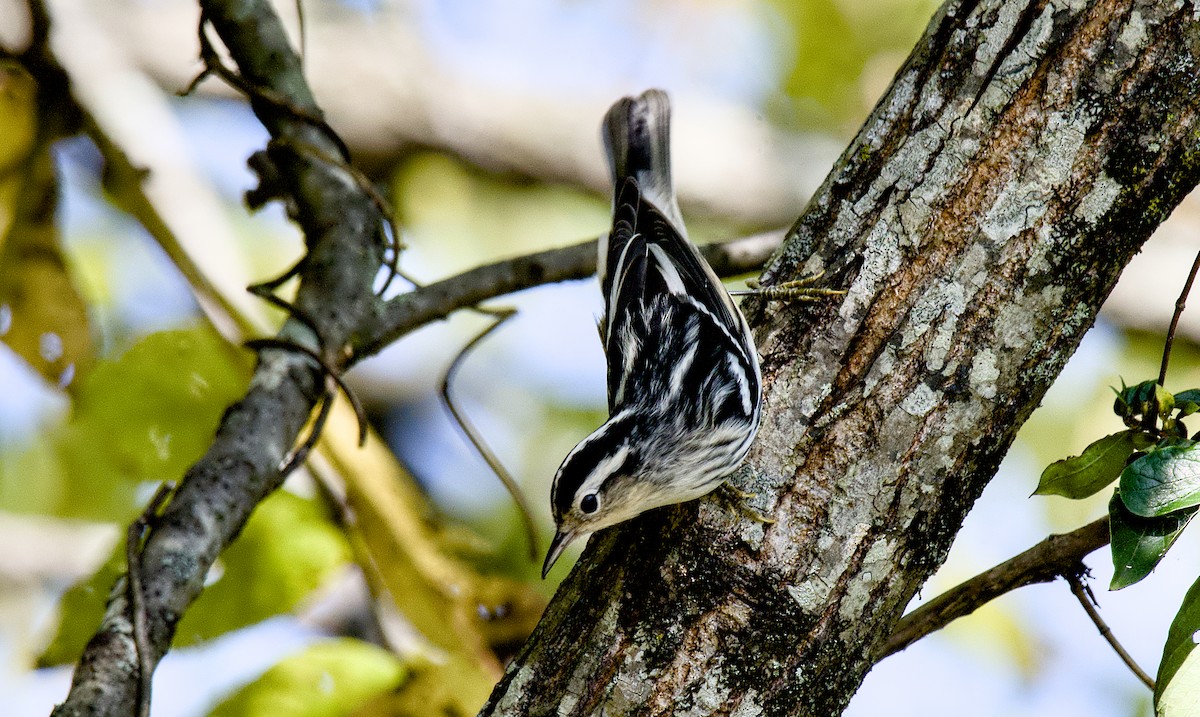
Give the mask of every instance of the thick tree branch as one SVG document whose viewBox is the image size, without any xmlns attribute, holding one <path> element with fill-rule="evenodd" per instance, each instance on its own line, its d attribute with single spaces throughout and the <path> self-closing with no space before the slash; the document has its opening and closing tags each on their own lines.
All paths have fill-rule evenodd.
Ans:
<svg viewBox="0 0 1200 717">
<path fill-rule="evenodd" d="M 878 660 L 900 651 L 929 634 L 941 629 L 956 619 L 970 614 L 982 606 L 1006 593 L 1031 584 L 1049 582 L 1077 570 L 1085 556 L 1109 543 L 1109 523 L 1106 516 L 1066 534 L 1051 536 L 1029 549 L 958 585 L 919 607 L 899 620 L 887 641 L 881 648 Z"/>
<path fill-rule="evenodd" d="M 142 549 L 139 574 L 149 655 L 139 656 L 125 580 L 115 586 L 101 627 L 89 643 L 77 667 L 68 699 L 54 711 L 56 715 L 130 715 L 136 710 L 140 665 L 155 665 L 169 647 L 178 620 L 203 587 L 206 574 L 218 554 L 241 529 L 254 506 L 280 484 L 280 467 L 321 392 L 321 371 L 305 355 L 287 351 L 264 351 L 245 397 L 226 412 L 210 450 L 188 472 Z M 251 0 L 203 2 L 204 12 L 224 42 L 242 74 L 250 84 L 287 98 L 301 113 L 289 112 L 269 102 L 251 102 L 274 139 L 261 166 L 273 165 L 271 192 L 286 197 L 293 215 L 305 232 L 308 251 L 295 304 L 311 319 L 318 336 L 296 321 L 286 323 L 280 336 L 311 346 L 338 364 L 346 355 L 339 350 L 375 307 L 371 284 L 383 257 L 382 217 L 376 204 L 337 160 L 339 145 L 320 128 L 299 115 L 319 115 L 282 27 L 267 4 Z"/>
<path fill-rule="evenodd" d="M 768 284 L 825 268 L 830 285 L 849 291 L 841 305 L 770 306 L 747 302 L 765 367 L 763 427 L 738 481 L 776 518 L 771 525 L 750 524 L 709 500 L 658 510 L 595 536 L 482 714 L 829 715 L 841 713 L 914 593 L 941 562 L 966 513 L 994 473 L 1016 432 L 1074 350 L 1127 261 L 1200 176 L 1200 24 L 1188 5 L 1135 0 L 1071 3 L 1046 0 L 952 0 L 939 11 L 891 88 L 814 198 L 763 277 Z"/>
</svg>

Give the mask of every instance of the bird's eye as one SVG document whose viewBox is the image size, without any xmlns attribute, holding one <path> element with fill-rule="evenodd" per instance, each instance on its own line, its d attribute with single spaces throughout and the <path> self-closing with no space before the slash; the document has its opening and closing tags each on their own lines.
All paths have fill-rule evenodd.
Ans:
<svg viewBox="0 0 1200 717">
<path fill-rule="evenodd" d="M 599 507 L 599 499 L 595 494 L 589 493 L 582 497 L 579 506 L 581 511 L 586 514 L 591 514 L 596 512 Z"/>
</svg>

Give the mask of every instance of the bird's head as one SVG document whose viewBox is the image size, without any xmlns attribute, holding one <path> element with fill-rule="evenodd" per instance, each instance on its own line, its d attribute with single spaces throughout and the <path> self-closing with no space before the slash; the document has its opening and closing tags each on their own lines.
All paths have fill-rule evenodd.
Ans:
<svg viewBox="0 0 1200 717">
<path fill-rule="evenodd" d="M 593 532 L 622 522 L 663 503 L 646 494 L 653 489 L 653 481 L 645 481 L 645 465 L 638 445 L 636 420 L 629 414 L 618 414 L 581 442 L 564 460 L 556 474 L 552 486 L 552 506 L 557 530 L 544 563 L 543 578 L 570 542 Z"/>
</svg>

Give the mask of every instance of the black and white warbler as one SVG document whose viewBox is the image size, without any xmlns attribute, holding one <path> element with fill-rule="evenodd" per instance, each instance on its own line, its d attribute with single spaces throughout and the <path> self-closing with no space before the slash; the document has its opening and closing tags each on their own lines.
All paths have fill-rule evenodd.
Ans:
<svg viewBox="0 0 1200 717">
<path fill-rule="evenodd" d="M 551 499 L 557 531 L 544 562 L 543 578 L 572 540 L 655 508 L 694 499 L 713 491 L 737 468 L 749 449 L 760 422 L 760 366 L 749 327 L 724 286 L 687 237 L 672 185 L 669 152 L 669 102 L 665 92 L 651 89 L 637 98 L 622 98 L 608 111 L 602 127 L 614 185 L 613 226 L 599 246 L 599 278 L 607 309 L 599 327 L 607 359 L 609 419 L 568 454 L 553 480 Z"/>
</svg>

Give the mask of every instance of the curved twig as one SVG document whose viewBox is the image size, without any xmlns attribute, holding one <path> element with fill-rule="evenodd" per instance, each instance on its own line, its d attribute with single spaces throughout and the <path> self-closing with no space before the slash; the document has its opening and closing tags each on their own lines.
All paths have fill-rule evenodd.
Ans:
<svg viewBox="0 0 1200 717">
<path fill-rule="evenodd" d="M 515 502 L 527 537 L 530 559 L 536 561 L 540 552 L 532 509 L 525 495 L 515 479 L 491 449 L 479 431 L 469 419 L 464 409 L 458 405 L 451 391 L 452 382 L 468 356 L 482 341 L 518 312 L 511 308 L 493 308 L 475 307 L 476 312 L 490 316 L 495 320 L 463 347 L 450 364 L 441 382 L 441 395 L 444 404 L 469 441 L 500 480 Z"/>
</svg>

